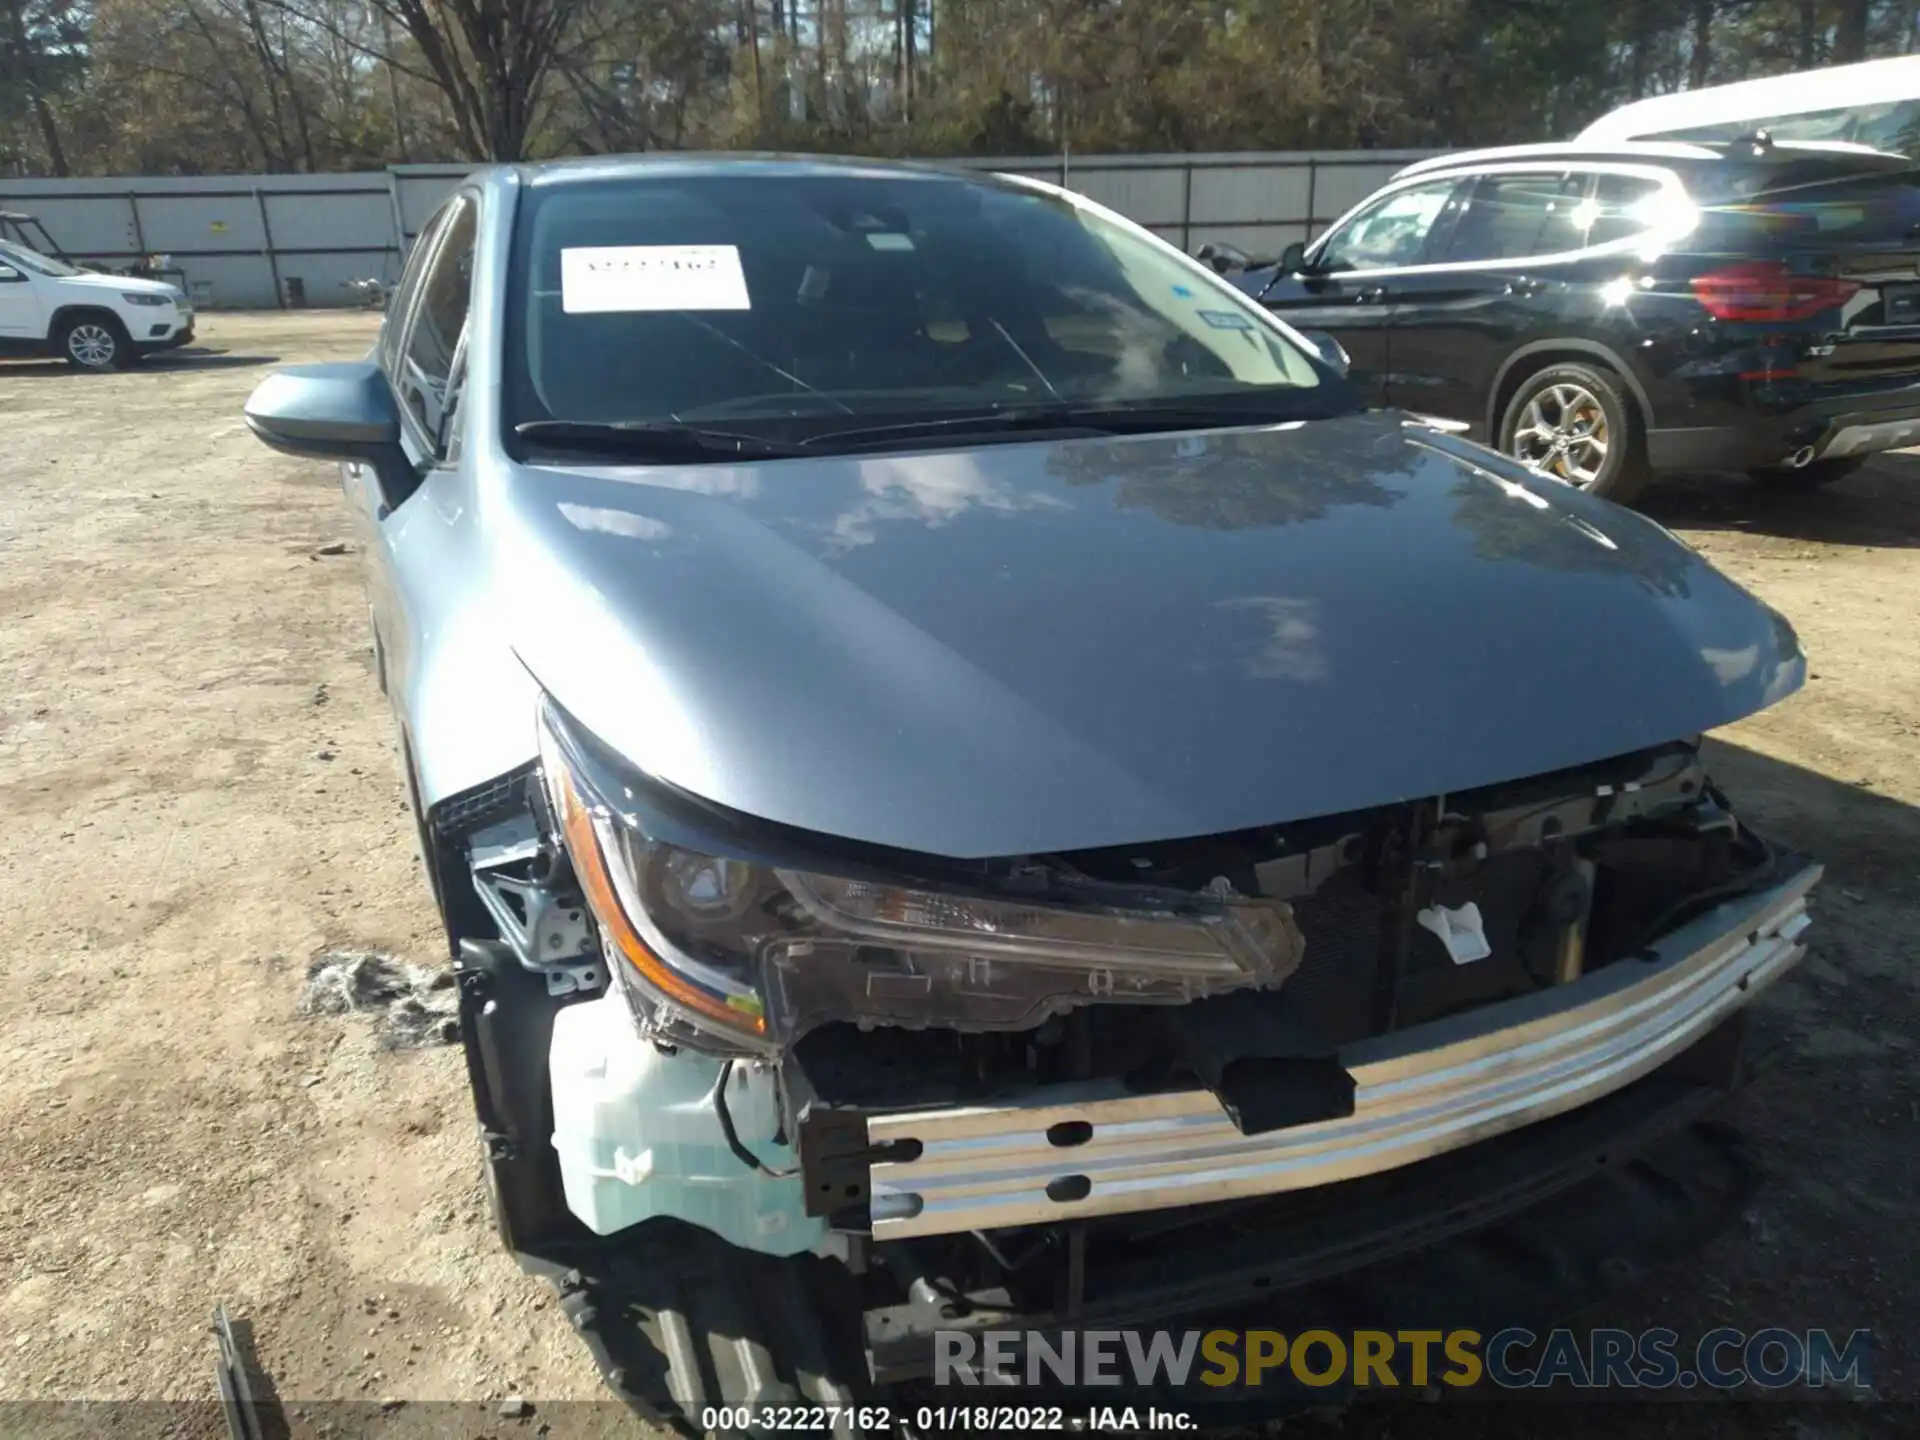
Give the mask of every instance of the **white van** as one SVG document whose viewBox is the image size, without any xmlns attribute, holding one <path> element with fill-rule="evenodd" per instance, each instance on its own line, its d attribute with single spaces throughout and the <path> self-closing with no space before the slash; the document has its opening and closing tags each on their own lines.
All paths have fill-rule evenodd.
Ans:
<svg viewBox="0 0 1920 1440">
<path fill-rule="evenodd" d="M 1609 143 L 1636 140 L 1711 142 L 1737 140 L 1757 130 L 1766 130 L 1774 140 L 1852 144 L 1895 153 L 1920 155 L 1920 56 L 1903 56 L 1650 97 L 1624 106 L 1596 120 L 1578 135 L 1578 141 Z"/>
</svg>

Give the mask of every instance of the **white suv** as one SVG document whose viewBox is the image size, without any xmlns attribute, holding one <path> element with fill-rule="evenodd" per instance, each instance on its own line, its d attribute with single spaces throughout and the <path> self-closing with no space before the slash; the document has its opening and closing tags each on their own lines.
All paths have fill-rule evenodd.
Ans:
<svg viewBox="0 0 1920 1440">
<path fill-rule="evenodd" d="M 12 241 L 0 240 L 0 355 L 60 355 L 77 368 L 99 371 L 123 368 L 150 354 L 184 345 L 193 339 L 194 316 L 191 304 L 177 287 L 149 279 L 85 271 Z"/>
</svg>

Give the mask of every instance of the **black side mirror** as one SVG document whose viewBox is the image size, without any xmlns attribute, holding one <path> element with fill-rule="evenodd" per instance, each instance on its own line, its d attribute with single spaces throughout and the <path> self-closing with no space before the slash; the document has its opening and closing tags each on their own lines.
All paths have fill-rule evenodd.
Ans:
<svg viewBox="0 0 1920 1440">
<path fill-rule="evenodd" d="M 1301 331 L 1301 336 L 1314 350 L 1320 360 L 1344 379 L 1349 374 L 1351 367 L 1350 357 L 1341 344 L 1333 335 L 1323 331 Z"/>
<path fill-rule="evenodd" d="M 1283 276 L 1307 273 L 1305 246 L 1303 242 L 1292 242 L 1284 250 L 1278 264 L 1279 273 Z"/>
<path fill-rule="evenodd" d="M 389 494 L 405 495 L 410 487 L 410 467 L 400 443 L 400 416 L 391 390 L 378 365 L 363 361 L 315 364 L 291 367 L 268 374 L 256 387 L 244 405 L 244 417 L 253 434 L 272 449 L 303 458 L 329 459 L 374 466 Z"/>
</svg>

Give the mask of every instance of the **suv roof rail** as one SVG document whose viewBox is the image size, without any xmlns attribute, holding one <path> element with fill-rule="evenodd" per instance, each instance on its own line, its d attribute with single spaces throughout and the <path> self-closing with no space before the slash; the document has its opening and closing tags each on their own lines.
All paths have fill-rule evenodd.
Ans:
<svg viewBox="0 0 1920 1440">
<path fill-rule="evenodd" d="M 1757 157 L 1773 154 L 1777 146 L 1771 131 L 1763 126 L 1720 139 L 1691 140 L 1687 142 L 1713 151 L 1746 151 Z"/>
<path fill-rule="evenodd" d="M 1730 158 L 1738 156 L 1763 159 L 1785 159 L 1818 155 L 1859 157 L 1863 159 L 1913 161 L 1911 156 L 1858 142 L 1837 140 L 1776 139 L 1770 129 L 1759 127 L 1730 137 L 1719 139 L 1690 140 L 1685 142 Z"/>
</svg>

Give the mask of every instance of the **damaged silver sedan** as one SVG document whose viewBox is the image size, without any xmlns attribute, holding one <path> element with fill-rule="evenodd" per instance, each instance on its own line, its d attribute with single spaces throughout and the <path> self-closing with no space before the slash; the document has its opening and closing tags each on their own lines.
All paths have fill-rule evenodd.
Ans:
<svg viewBox="0 0 1920 1440">
<path fill-rule="evenodd" d="M 1105 209 L 1040 183 L 852 162 L 678 156 L 492 171 L 458 188 L 421 236 L 368 359 L 278 371 L 247 402 L 253 432 L 279 451 L 337 460 L 369 561 L 378 679 L 392 701 L 428 873 L 458 966 L 463 1036 L 500 1236 L 527 1264 L 549 1270 L 616 1387 L 636 1405 L 695 1425 L 704 1404 L 865 1396 L 928 1374 L 935 1331 L 1154 1324 L 1361 1273 L 1555 1201 L 1690 1129 L 1738 1079 L 1742 1007 L 1800 957 L 1817 867 L 1755 834 L 1704 770 L 1698 736 L 1792 694 L 1806 669 L 1791 627 L 1661 529 L 1405 415 L 1363 410 L 1335 345 L 1293 332 L 1202 266 Z M 1642 1182 L 1652 1211 L 1695 1181 Z"/>
</svg>

